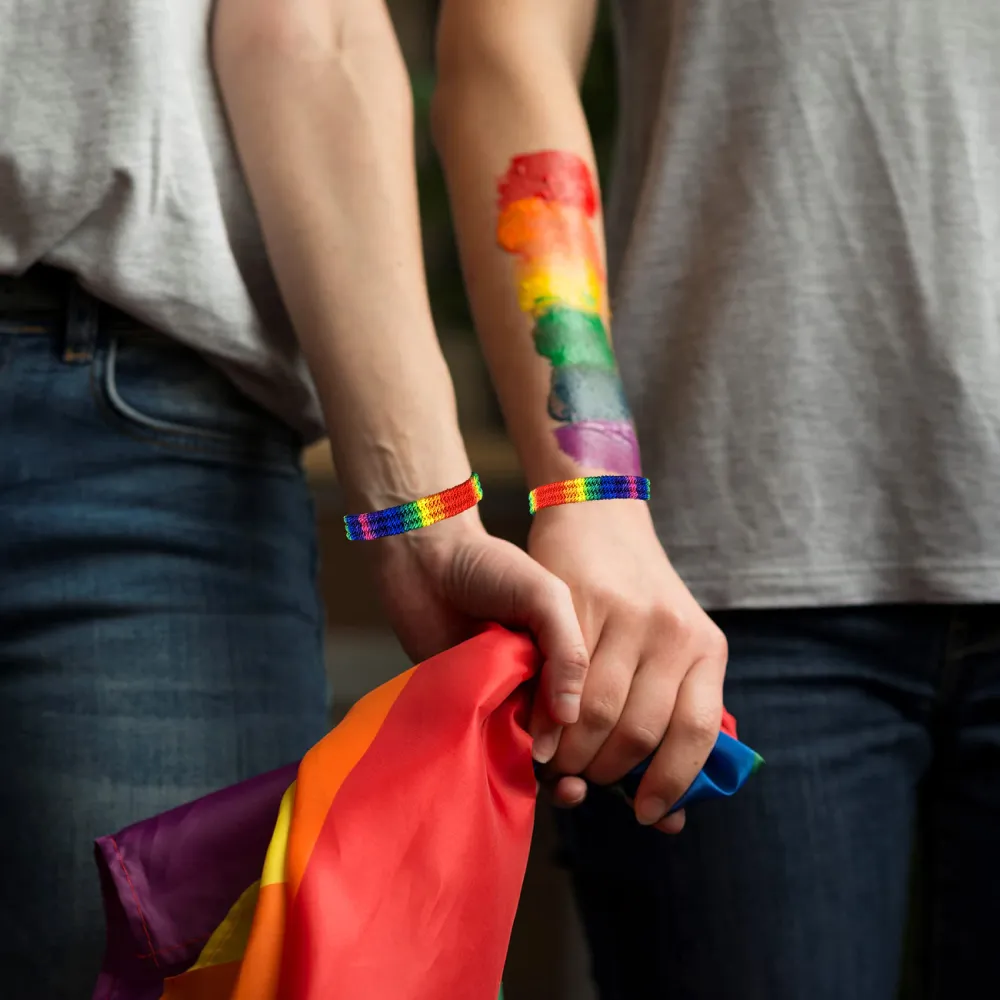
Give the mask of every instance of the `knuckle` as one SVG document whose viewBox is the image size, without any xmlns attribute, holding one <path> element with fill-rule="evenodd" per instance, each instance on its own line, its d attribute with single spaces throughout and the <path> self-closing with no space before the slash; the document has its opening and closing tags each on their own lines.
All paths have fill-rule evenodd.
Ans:
<svg viewBox="0 0 1000 1000">
<path fill-rule="evenodd" d="M 615 727 L 620 715 L 620 707 L 612 697 L 597 697 L 585 698 L 581 707 L 580 718 L 581 723 L 590 730 L 603 731 L 609 731 Z"/>
<path fill-rule="evenodd" d="M 581 647 L 573 649 L 563 656 L 560 663 L 560 676 L 564 686 L 570 686 L 576 691 L 582 690 L 584 680 L 589 668 L 589 660 L 586 650 Z"/>
<path fill-rule="evenodd" d="M 722 630 L 713 625 L 706 638 L 706 645 L 708 655 L 713 658 L 724 664 L 728 661 L 729 650 L 728 645 L 728 641 Z"/>
<path fill-rule="evenodd" d="M 657 748 L 661 741 L 662 735 L 649 726 L 638 722 L 627 722 L 620 726 L 620 738 L 624 749 L 631 754 L 635 754 L 645 758 Z"/>
<path fill-rule="evenodd" d="M 573 604 L 572 590 L 568 583 L 553 574 L 549 574 L 540 581 L 541 597 L 553 609 L 565 609 Z"/>
<path fill-rule="evenodd" d="M 713 742 L 718 735 L 721 723 L 721 711 L 711 710 L 707 708 L 690 711 L 677 721 L 685 738 L 689 741 L 700 745 Z"/>
<path fill-rule="evenodd" d="M 661 606 L 654 611 L 654 622 L 658 632 L 674 644 L 683 644 L 689 639 L 692 633 L 692 625 L 690 617 L 682 608 Z"/>
</svg>

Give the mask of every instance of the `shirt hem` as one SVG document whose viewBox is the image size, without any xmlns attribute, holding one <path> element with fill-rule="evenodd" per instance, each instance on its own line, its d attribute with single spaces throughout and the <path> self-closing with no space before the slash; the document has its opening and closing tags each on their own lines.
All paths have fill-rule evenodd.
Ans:
<svg viewBox="0 0 1000 1000">
<path fill-rule="evenodd" d="M 796 569 L 751 568 L 723 571 L 716 574 L 686 572 L 682 562 L 674 566 L 698 602 L 707 610 L 721 610 L 829 607 L 904 604 L 979 604 L 1000 603 L 1000 563 L 989 562 L 938 564 L 908 563 Z"/>
</svg>

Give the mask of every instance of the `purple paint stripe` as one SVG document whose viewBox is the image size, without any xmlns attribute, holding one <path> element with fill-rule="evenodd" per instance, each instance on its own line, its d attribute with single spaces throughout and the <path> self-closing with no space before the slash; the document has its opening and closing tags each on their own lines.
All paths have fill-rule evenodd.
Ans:
<svg viewBox="0 0 1000 1000">
<path fill-rule="evenodd" d="M 637 476 L 641 475 L 641 464 L 638 444 L 633 426 L 629 423 L 605 421 L 583 421 L 556 428 L 554 432 L 561 450 L 584 468 L 605 470 L 612 473 Z"/>
</svg>

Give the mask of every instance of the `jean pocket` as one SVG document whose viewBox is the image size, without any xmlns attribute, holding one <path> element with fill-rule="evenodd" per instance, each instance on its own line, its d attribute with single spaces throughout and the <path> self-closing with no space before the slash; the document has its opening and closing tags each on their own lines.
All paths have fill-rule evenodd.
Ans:
<svg viewBox="0 0 1000 1000">
<path fill-rule="evenodd" d="M 244 395 L 230 380 L 195 351 L 162 335 L 140 331 L 111 333 L 95 368 L 104 401 L 113 421 L 129 433 L 185 454 L 251 465 L 298 470 L 303 441 L 292 429 Z"/>
</svg>

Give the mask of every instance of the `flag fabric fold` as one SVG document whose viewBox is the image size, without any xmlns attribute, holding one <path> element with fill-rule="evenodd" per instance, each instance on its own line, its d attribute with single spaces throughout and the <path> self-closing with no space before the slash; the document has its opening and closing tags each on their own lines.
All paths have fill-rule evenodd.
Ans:
<svg viewBox="0 0 1000 1000">
<path fill-rule="evenodd" d="M 93 1000 L 402 1000 L 439 1000 L 444 996 L 475 1000 L 496 999 L 530 846 L 536 790 L 527 725 L 538 653 L 529 638 L 495 627 L 415 667 L 369 694 L 300 762 L 142 822 L 96 842 L 108 925 L 108 950 Z M 727 731 L 685 801 L 734 792 L 755 767 L 756 755 L 737 740 Z"/>
</svg>

